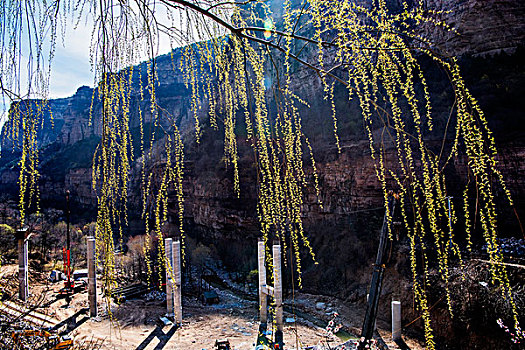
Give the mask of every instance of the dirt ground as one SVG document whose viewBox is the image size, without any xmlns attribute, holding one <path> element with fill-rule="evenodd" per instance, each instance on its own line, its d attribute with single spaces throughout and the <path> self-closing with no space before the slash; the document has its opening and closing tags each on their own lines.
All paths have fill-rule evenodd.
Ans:
<svg viewBox="0 0 525 350">
<path fill-rule="evenodd" d="M 95 319 L 90 319 L 87 312 L 88 305 L 86 292 L 74 294 L 68 308 L 65 299 L 57 299 L 56 294 L 62 286 L 62 282 L 53 284 L 47 282 L 42 274 L 38 277 L 33 273 L 30 287 L 31 297 L 28 305 L 38 306 L 37 311 L 50 316 L 58 322 L 63 322 L 62 332 L 73 336 L 79 348 L 118 349 L 118 350 L 171 349 L 192 350 L 215 349 L 215 340 L 228 339 L 233 349 L 242 350 L 254 349 L 258 331 L 258 307 L 257 303 L 242 299 L 228 291 L 218 291 L 221 303 L 214 305 L 204 305 L 194 298 L 183 297 L 183 323 L 181 327 L 170 325 L 165 326 L 158 318 L 166 313 L 165 302 L 156 300 L 150 301 L 143 299 L 129 300 L 120 305 L 111 304 L 113 320 L 108 317 L 105 298 L 98 294 L 99 316 Z M 295 299 L 295 305 L 301 310 L 322 319 L 326 319 L 329 313 L 338 312 L 341 316 L 339 320 L 350 332 L 359 330 L 362 315 L 339 302 L 312 295 L 298 294 Z M 328 345 L 332 347 L 343 341 L 333 337 L 327 337 L 325 330 L 296 315 L 296 323 L 286 323 L 284 330 L 285 349 L 295 349 L 318 345 Z M 16 266 L 2 266 L 0 273 L 0 283 L 9 281 L 10 291 L 15 297 L 11 300 L 16 302 L 16 291 L 12 290 L 16 279 Z M 424 349 L 418 343 L 409 339 L 405 339 L 411 350 Z M 385 340 L 389 340 L 392 334 L 380 329 L 380 333 Z M 317 302 L 326 302 L 327 308 L 321 310 L 315 307 Z M 294 315 L 285 312 L 285 319 L 294 318 Z M 391 350 L 396 348 L 395 343 L 387 342 Z"/>
<path fill-rule="evenodd" d="M 204 305 L 199 301 L 193 298 L 183 298 L 183 325 L 179 328 L 172 325 L 164 326 L 160 321 L 159 317 L 165 313 L 165 304 L 160 301 L 130 300 L 118 306 L 113 306 L 114 323 L 110 321 L 108 317 L 101 317 L 101 321 L 88 320 L 72 332 L 77 342 L 94 341 L 103 341 L 102 349 L 193 349 L 197 350 L 206 349 L 215 349 L 215 340 L 228 339 L 233 349 L 243 350 L 254 349 L 258 331 L 258 309 L 255 303 L 245 301 L 227 292 L 219 291 L 220 303 L 216 305 Z M 285 336 L 284 340 L 289 349 L 311 345 L 316 345 L 327 340 L 324 329 L 298 322 L 297 324 L 286 324 L 284 332 Z M 334 345 L 339 342 L 332 339 L 330 344 Z M 104 303 L 99 310 L 104 314 Z M 285 317 L 292 316 L 285 313 Z"/>
</svg>

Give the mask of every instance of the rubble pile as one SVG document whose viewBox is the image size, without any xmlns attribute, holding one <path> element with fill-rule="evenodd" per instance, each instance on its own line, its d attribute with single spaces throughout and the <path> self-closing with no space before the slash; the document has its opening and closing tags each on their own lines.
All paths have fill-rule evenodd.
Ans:
<svg viewBox="0 0 525 350">
<path fill-rule="evenodd" d="M 14 332 L 22 330 L 31 330 L 35 328 L 28 323 L 22 320 L 11 317 L 6 315 L 0 314 L 0 348 L 5 349 L 13 349 L 20 348 L 20 345 L 24 349 L 39 349 L 45 345 L 45 338 L 41 337 L 27 337 L 21 338 L 21 344 L 15 344 L 12 336 Z M 0 307 L 4 307 L 1 304 Z"/>
<path fill-rule="evenodd" d="M 513 237 L 511 238 L 502 238 L 498 239 L 498 241 L 501 251 L 504 255 L 519 258 L 525 258 L 525 239 L 518 239 Z"/>
<path fill-rule="evenodd" d="M 18 282 L 19 284 L 18 278 L 16 275 L 12 274 L 13 275 L 7 275 L 3 276 L 0 280 L 0 300 L 6 300 L 10 299 L 18 293 Z"/>
<path fill-rule="evenodd" d="M 144 295 L 145 300 L 148 301 L 158 301 L 162 302 L 166 300 L 166 293 L 156 290 L 154 290 Z"/>
<path fill-rule="evenodd" d="M 510 238 L 497 238 L 497 242 L 500 253 L 507 257 L 514 258 L 525 259 L 525 240 L 516 238 L 514 236 Z M 482 249 L 484 252 L 487 251 L 487 244 L 482 245 Z"/>
</svg>

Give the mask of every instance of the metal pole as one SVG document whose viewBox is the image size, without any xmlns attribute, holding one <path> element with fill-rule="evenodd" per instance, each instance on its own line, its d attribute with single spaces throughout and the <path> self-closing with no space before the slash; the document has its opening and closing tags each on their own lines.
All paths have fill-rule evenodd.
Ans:
<svg viewBox="0 0 525 350">
<path fill-rule="evenodd" d="M 369 343 L 373 336 L 377 314 L 380 292 L 381 294 L 382 283 L 385 267 L 385 263 L 384 259 L 386 252 L 387 245 L 388 218 L 387 212 L 385 212 L 378 250 L 373 272 L 370 288 L 367 308 L 363 325 L 361 337 L 365 340 L 359 343 L 358 349 L 365 349 L 365 346 Z M 391 216 L 394 213 L 396 201 L 392 196 L 389 196 L 388 201 L 388 205 Z"/>
<path fill-rule="evenodd" d="M 448 209 L 449 223 L 449 227 L 450 231 L 449 234 L 449 246 L 451 249 L 453 245 L 452 230 L 452 224 L 451 205 L 451 199 L 454 197 L 448 196 L 447 195 L 448 205 Z"/>
<path fill-rule="evenodd" d="M 374 333 L 377 329 L 377 318 L 374 323 Z M 369 294 L 367 294 L 367 304 L 369 301 Z"/>
<path fill-rule="evenodd" d="M 95 245 L 95 238 L 90 236 L 91 237 L 87 237 L 87 254 L 88 276 L 88 295 L 89 305 L 90 317 L 97 317 L 98 312 L 97 307 L 96 282 L 96 277 L 95 254 L 96 250 Z"/>
</svg>

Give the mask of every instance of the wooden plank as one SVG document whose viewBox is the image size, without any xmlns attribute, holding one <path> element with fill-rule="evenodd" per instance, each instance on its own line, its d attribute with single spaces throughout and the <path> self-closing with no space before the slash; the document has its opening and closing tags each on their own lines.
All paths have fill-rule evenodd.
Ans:
<svg viewBox="0 0 525 350">
<path fill-rule="evenodd" d="M 27 322 L 41 327 L 48 328 L 54 327 L 59 322 L 50 316 L 39 313 L 33 310 L 30 310 L 22 306 L 12 302 L 7 301 L 0 304 L 0 312 L 9 316 L 13 317 L 18 318 Z"/>
</svg>

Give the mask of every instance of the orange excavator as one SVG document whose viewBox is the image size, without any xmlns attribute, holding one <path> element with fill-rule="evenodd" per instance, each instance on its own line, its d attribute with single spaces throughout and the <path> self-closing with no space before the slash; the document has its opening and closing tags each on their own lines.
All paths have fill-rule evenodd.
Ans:
<svg viewBox="0 0 525 350">
<path fill-rule="evenodd" d="M 11 336 L 18 349 L 30 349 L 24 343 L 24 338 L 31 337 L 40 337 L 45 339 L 46 343 L 45 348 L 49 350 L 58 350 L 69 349 L 73 347 L 74 343 L 73 338 L 69 336 L 59 336 L 51 333 L 45 330 L 17 330 L 12 333 Z"/>
</svg>

